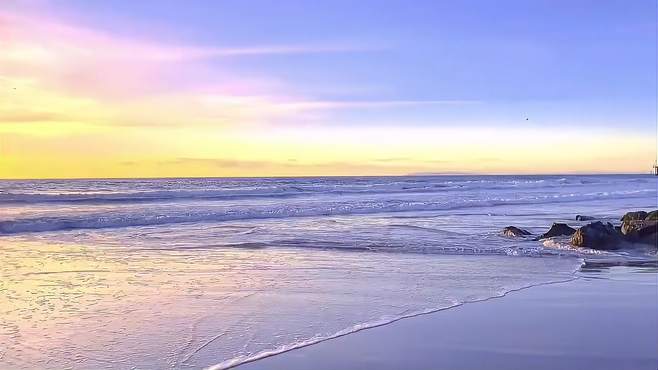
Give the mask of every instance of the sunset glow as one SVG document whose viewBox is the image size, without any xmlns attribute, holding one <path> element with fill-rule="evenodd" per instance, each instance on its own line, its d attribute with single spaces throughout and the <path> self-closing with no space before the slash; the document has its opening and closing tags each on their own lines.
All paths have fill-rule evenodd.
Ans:
<svg viewBox="0 0 658 370">
<path fill-rule="evenodd" d="M 545 63 L 563 51 L 547 34 L 528 34 L 515 45 L 497 50 L 474 41 L 469 50 L 477 55 L 491 54 L 491 62 L 481 61 L 484 70 L 511 78 L 484 89 L 477 75 L 470 75 L 473 64 L 437 41 L 431 51 L 407 41 L 404 32 L 379 38 L 372 33 L 380 27 L 375 20 L 354 33 L 335 33 L 333 39 L 322 38 L 323 23 L 305 37 L 255 37 L 247 42 L 226 43 L 235 26 L 218 23 L 205 33 L 193 20 L 143 19 L 116 14 L 112 21 L 95 21 L 104 10 L 70 1 L 70 8 L 56 9 L 48 2 L 10 2 L 0 8 L 0 178 L 27 178 L 221 176 L 393 175 L 416 173 L 485 173 L 646 172 L 656 155 L 655 88 L 651 60 L 643 61 L 641 55 L 656 52 L 627 45 L 629 55 L 639 56 L 632 60 L 597 60 L 604 66 L 593 67 L 591 86 L 571 86 L 569 76 L 608 52 L 602 49 L 578 60 L 566 58 L 556 70 Z M 448 62 L 453 70 L 430 75 L 409 66 L 405 58 L 422 58 L 428 53 L 437 58 L 436 69 Z M 534 77 L 498 62 L 517 52 L 538 60 Z M 652 37 L 653 31 L 638 25 L 635 29 L 619 31 L 622 38 Z M 524 82 L 537 85 L 523 92 L 532 97 L 515 101 L 507 86 L 524 86 Z M 371 71 L 363 71 L 362 60 L 384 60 Z M 600 80 L 613 73 L 609 89 L 599 90 Z M 408 89 L 423 79 L 436 88 Z M 453 30 L 483 37 L 484 31 Z M 250 26 L 274 27 L 252 19 Z M 452 92 L 451 85 L 474 85 Z M 235 11 L 218 5 L 216 13 Z M 444 80 L 446 72 L 463 77 Z M 348 22 L 358 22 L 362 14 L 355 14 Z M 647 85 L 631 89 L 637 80 Z M 572 48 L 581 47 L 576 36 Z M 554 80 L 553 86 L 544 86 L 546 80 Z"/>
</svg>

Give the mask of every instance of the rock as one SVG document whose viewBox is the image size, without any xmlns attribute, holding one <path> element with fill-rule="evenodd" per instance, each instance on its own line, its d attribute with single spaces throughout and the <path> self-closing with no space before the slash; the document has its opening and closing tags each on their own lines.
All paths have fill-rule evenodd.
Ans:
<svg viewBox="0 0 658 370">
<path fill-rule="evenodd" d="M 590 216 L 578 215 L 576 217 L 577 222 L 578 221 L 589 221 L 597 219 L 595 218 Z"/>
<path fill-rule="evenodd" d="M 611 223 L 604 224 L 598 221 L 586 225 L 576 230 L 571 239 L 571 243 L 575 246 L 601 250 L 612 250 L 620 248 L 622 240 L 621 236 L 615 229 Z"/>
<path fill-rule="evenodd" d="M 623 221 L 619 229 L 621 234 L 628 237 L 633 231 L 635 227 L 635 226 L 638 222 L 638 220 L 626 220 L 628 221 Z"/>
<path fill-rule="evenodd" d="M 655 233 L 654 229 L 658 226 L 658 221 L 633 220 L 622 222 L 621 229 L 621 233 L 626 236 L 630 237 L 634 235 L 640 236 L 650 234 Z"/>
<path fill-rule="evenodd" d="M 526 230 L 518 228 L 514 226 L 508 226 L 503 229 L 503 235 L 509 237 L 524 237 L 532 234 Z"/>
<path fill-rule="evenodd" d="M 647 212 L 643 211 L 637 211 L 635 212 L 627 212 L 621 219 L 621 221 L 642 220 L 643 220 L 648 216 Z"/>
<path fill-rule="evenodd" d="M 645 218 L 646 221 L 658 221 L 658 210 L 654 210 L 654 211 L 649 212 Z"/>
<path fill-rule="evenodd" d="M 628 241 L 635 243 L 648 244 L 656 246 L 658 249 L 658 220 L 631 220 L 622 222 L 621 232 Z"/>
<path fill-rule="evenodd" d="M 563 223 L 553 223 L 550 229 L 545 233 L 539 236 L 536 240 L 544 239 L 546 238 L 564 235 L 570 236 L 577 230 Z"/>
</svg>

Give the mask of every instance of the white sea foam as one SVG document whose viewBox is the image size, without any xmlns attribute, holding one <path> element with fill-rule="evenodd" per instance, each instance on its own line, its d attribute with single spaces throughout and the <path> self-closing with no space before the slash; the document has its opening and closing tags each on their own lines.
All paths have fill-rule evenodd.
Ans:
<svg viewBox="0 0 658 370">
<path fill-rule="evenodd" d="M 593 200 L 618 200 L 634 198 L 645 198 L 656 194 L 656 189 L 642 189 L 633 191 L 621 190 L 617 191 L 577 194 L 533 194 L 508 196 L 492 195 L 474 199 L 468 198 L 455 198 L 442 193 L 434 198 L 424 196 L 418 199 L 400 199 L 396 197 L 392 199 L 368 199 L 350 198 L 339 201 L 332 199 L 268 202 L 261 204 L 203 204 L 171 203 L 172 199 L 167 199 L 166 204 L 154 205 L 136 205 L 116 207 L 101 206 L 97 208 L 82 206 L 75 208 L 63 207 L 65 212 L 51 216 L 48 211 L 43 215 L 19 215 L 15 218 L 0 221 L 0 234 L 6 234 L 81 229 L 116 228 L 124 227 L 160 225 L 195 222 L 216 222 L 255 219 L 325 216 L 358 215 L 364 214 L 423 211 L 454 210 L 479 207 L 491 207 L 509 205 L 525 205 L 564 202 L 572 203 Z"/>
<path fill-rule="evenodd" d="M 241 365 L 312 345 L 325 341 L 337 338 L 364 330 L 370 329 L 390 324 L 400 320 L 406 319 L 438 312 L 470 303 L 474 303 L 503 297 L 510 293 L 537 286 L 561 283 L 572 281 L 578 277 L 572 276 L 563 276 L 561 280 L 549 281 L 521 287 L 504 289 L 500 292 L 492 296 L 452 303 L 443 307 L 427 308 L 395 316 L 386 316 L 369 322 L 356 324 L 330 335 L 323 337 L 316 337 L 296 342 L 290 343 L 280 346 L 275 349 L 265 350 L 250 356 L 244 355 L 229 359 L 217 364 L 206 367 L 206 370 L 226 370 Z M 582 259 L 578 266 L 583 264 Z"/>
<path fill-rule="evenodd" d="M 549 238 L 542 241 L 543 246 L 550 250 L 563 251 L 569 252 L 573 255 L 607 255 L 612 254 L 611 252 L 586 248 L 582 248 L 576 247 L 571 244 L 570 237 L 556 237 L 552 238 Z"/>
</svg>

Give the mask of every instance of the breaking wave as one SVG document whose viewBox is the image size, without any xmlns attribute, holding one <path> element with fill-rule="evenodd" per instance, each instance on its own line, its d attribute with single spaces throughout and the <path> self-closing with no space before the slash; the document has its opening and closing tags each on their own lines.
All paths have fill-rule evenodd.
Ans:
<svg viewBox="0 0 658 370">
<path fill-rule="evenodd" d="M 30 232 L 41 232 L 65 230 L 113 228 L 160 225 L 199 222 L 216 222 L 240 220 L 319 216 L 341 216 L 380 213 L 453 210 L 477 207 L 487 207 L 507 205 L 540 204 L 574 202 L 603 199 L 622 199 L 647 196 L 656 189 L 642 189 L 644 190 L 595 192 L 583 194 L 574 193 L 541 195 L 531 194 L 526 196 L 484 198 L 442 198 L 435 200 L 412 199 L 408 200 L 389 199 L 332 201 L 294 202 L 283 202 L 259 205 L 221 206 L 179 207 L 169 204 L 165 207 L 116 209 L 58 215 L 54 216 L 24 217 L 0 221 L 0 234 L 10 234 Z"/>
</svg>

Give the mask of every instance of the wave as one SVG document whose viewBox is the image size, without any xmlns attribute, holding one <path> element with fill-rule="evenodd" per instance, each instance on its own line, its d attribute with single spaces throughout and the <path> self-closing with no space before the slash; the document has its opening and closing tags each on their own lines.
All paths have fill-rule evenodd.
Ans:
<svg viewBox="0 0 658 370">
<path fill-rule="evenodd" d="M 581 256 L 575 251 L 571 253 L 555 253 L 550 250 L 544 249 L 535 244 L 523 245 L 500 245 L 500 243 L 493 245 L 479 246 L 483 240 L 472 236 L 465 236 L 463 241 L 452 241 L 444 245 L 435 242 L 431 243 L 420 241 L 415 241 L 407 243 L 402 242 L 360 243 L 347 244 L 336 241 L 330 241 L 318 239 L 277 239 L 265 242 L 250 242 L 220 243 L 193 245 L 172 245 L 138 248 L 142 250 L 185 251 L 194 250 L 204 250 L 230 248 L 251 249 L 259 249 L 283 247 L 328 250 L 355 251 L 359 252 L 372 251 L 387 253 L 412 253 L 428 255 L 457 255 L 462 256 L 466 255 L 479 256 L 512 256 L 541 257 L 545 256 L 576 257 Z"/>
<path fill-rule="evenodd" d="M 523 198 L 462 199 L 444 201 L 398 200 L 377 200 L 335 202 L 301 202 L 297 204 L 283 204 L 237 207 L 231 206 L 204 208 L 178 207 L 133 210 L 113 210 L 102 213 L 89 213 L 55 216 L 31 217 L 0 221 L 0 235 L 30 232 L 41 232 L 82 229 L 116 228 L 202 222 L 217 222 L 241 220 L 320 216 L 336 216 L 419 211 L 437 211 L 506 205 L 562 203 L 604 199 L 618 199 L 644 197 L 656 191 L 652 189 L 648 191 L 632 191 L 598 192 L 579 195 L 573 194 L 534 196 Z"/>
<path fill-rule="evenodd" d="M 444 235 L 459 236 L 464 236 L 467 234 L 457 232 L 440 229 L 436 228 L 420 226 L 416 225 L 400 224 L 392 224 L 387 227 L 398 229 L 407 229 L 432 233 Z"/>
<path fill-rule="evenodd" d="M 48 203 L 80 203 L 84 204 L 107 203 L 133 203 L 166 201 L 189 200 L 231 200 L 255 198 L 280 198 L 302 196 L 314 193 L 309 191 L 297 190 L 299 191 L 282 190 L 275 192 L 271 192 L 229 191 L 225 190 L 207 191 L 194 191 L 176 190 L 171 191 L 128 192 L 120 193 L 83 193 L 45 194 L 23 193 L 0 193 L 0 202 L 19 204 L 25 203 L 29 204 Z"/>
<path fill-rule="evenodd" d="M 542 255 L 547 255 L 556 254 L 562 256 L 572 256 L 587 257 L 589 262 L 596 262 L 600 263 L 605 261 L 609 264 L 624 265 L 628 265 L 634 263 L 641 263 L 645 264 L 653 262 L 658 263 L 656 259 L 657 252 L 652 246 L 642 244 L 622 243 L 619 249 L 613 250 L 598 250 L 582 247 L 575 247 L 570 241 L 570 237 L 566 236 L 559 236 L 542 240 L 543 247 L 542 251 Z"/>
<path fill-rule="evenodd" d="M 407 312 L 399 315 L 387 316 L 369 322 L 356 324 L 330 335 L 324 336 L 319 336 L 304 340 L 284 345 L 274 349 L 262 351 L 252 355 L 239 356 L 205 368 L 205 370 L 227 370 L 242 365 L 302 348 L 362 331 L 388 325 L 401 320 L 430 314 L 450 309 L 472 303 L 483 302 L 504 297 L 510 293 L 516 292 L 535 287 L 570 282 L 579 278 L 575 275 L 579 268 L 584 265 L 584 260 L 579 259 L 579 264 L 577 268 L 572 271 L 570 278 L 526 285 L 518 288 L 506 289 L 495 295 L 483 298 L 466 300 L 459 302 L 455 302 L 451 305 L 441 307 L 437 307 Z"/>
<path fill-rule="evenodd" d="M 479 178 L 449 179 L 425 178 L 421 179 L 407 178 L 397 181 L 384 181 L 373 179 L 359 181 L 358 178 L 349 180 L 340 180 L 325 178 L 270 181 L 266 179 L 235 181 L 223 181 L 219 179 L 212 181 L 186 181 L 164 180 L 109 182 L 91 181 L 80 184 L 76 181 L 48 183 L 35 182 L 29 183 L 9 184 L 0 181 L 0 203 L 11 204 L 66 203 L 81 204 L 110 203 L 131 203 L 194 200 L 230 200 L 260 198 L 290 198 L 307 196 L 358 195 L 433 193 L 457 191 L 484 191 L 525 189 L 532 190 L 589 186 L 599 184 L 604 185 L 629 183 L 648 183 L 648 179 L 634 178 L 610 179 L 603 177 L 585 179 L 575 178 Z"/>
</svg>

